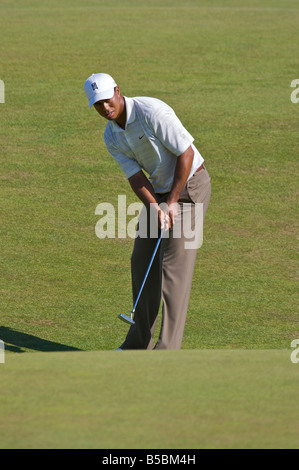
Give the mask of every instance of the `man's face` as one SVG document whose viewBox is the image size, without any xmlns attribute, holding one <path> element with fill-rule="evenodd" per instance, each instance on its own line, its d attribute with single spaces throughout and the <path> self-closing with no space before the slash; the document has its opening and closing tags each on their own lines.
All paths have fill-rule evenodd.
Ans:
<svg viewBox="0 0 299 470">
<path fill-rule="evenodd" d="M 120 94 L 118 85 L 115 89 L 114 95 L 111 99 L 101 100 L 95 103 L 94 107 L 99 114 L 103 117 L 108 120 L 115 120 L 119 119 L 122 114 L 124 110 L 124 100 Z"/>
</svg>

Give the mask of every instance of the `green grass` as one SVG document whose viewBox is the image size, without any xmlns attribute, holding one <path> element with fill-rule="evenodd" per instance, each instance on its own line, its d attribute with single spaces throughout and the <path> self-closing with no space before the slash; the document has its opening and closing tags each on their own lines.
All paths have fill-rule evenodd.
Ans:
<svg viewBox="0 0 299 470">
<path fill-rule="evenodd" d="M 242 395 L 236 412 L 231 406 L 225 414 L 226 401 L 208 401 L 218 387 L 230 403 L 234 402 L 235 389 L 242 385 L 230 362 L 224 367 L 225 381 L 221 384 L 211 359 L 200 361 L 204 350 L 211 350 L 208 359 L 219 350 L 244 351 L 287 350 L 293 339 L 299 338 L 297 273 L 298 131 L 299 104 L 291 103 L 291 81 L 298 77 L 299 59 L 296 49 L 298 31 L 299 9 L 297 0 L 86 0 L 14 0 L 2 0 L 0 7 L 0 78 L 5 84 L 5 103 L 0 105 L 0 211 L 1 215 L 0 298 L 0 339 L 5 340 L 7 364 L 0 366 L 1 381 L 5 379 L 6 400 L 1 408 L 8 421 L 4 446 L 24 447 L 65 445 L 116 446 L 112 433 L 119 429 L 122 446 L 136 445 L 135 434 L 119 428 L 116 417 L 122 412 L 124 422 L 130 416 L 115 399 L 124 383 L 138 396 L 132 428 L 147 409 L 139 397 L 152 393 L 142 384 L 154 385 L 154 415 L 158 416 L 165 403 L 162 391 L 174 388 L 174 375 L 157 385 L 160 374 L 177 361 L 176 376 L 185 383 L 188 401 L 184 402 L 182 387 L 172 393 L 172 403 L 177 413 L 169 423 L 170 405 L 166 407 L 163 431 L 178 428 L 177 435 L 166 442 L 140 430 L 136 433 L 141 446 L 216 446 L 294 445 L 292 417 L 293 389 L 277 377 L 276 392 L 268 397 L 268 408 L 263 410 L 259 386 L 260 369 L 265 365 L 270 385 L 273 378 L 268 353 L 252 352 L 252 372 L 251 395 Z M 117 204 L 117 194 L 126 194 L 128 204 L 136 200 L 125 178 L 106 150 L 102 138 L 105 124 L 88 105 L 83 88 L 85 78 L 99 70 L 113 75 L 125 96 L 155 96 L 170 104 L 194 138 L 212 178 L 212 197 L 204 228 L 204 243 L 198 254 L 182 352 L 162 355 L 128 355 L 128 363 L 119 354 L 111 357 L 108 352 L 121 344 L 128 328 L 117 319 L 119 312 L 129 313 L 132 307 L 130 272 L 131 239 L 100 240 L 95 236 L 96 208 L 101 201 Z M 100 399 L 114 412 L 103 419 L 111 427 L 106 440 L 91 437 L 100 417 L 85 399 L 84 391 L 87 384 L 97 405 Z M 44 400 L 56 391 L 62 399 L 61 405 L 51 401 L 51 414 Z M 109 386 L 96 394 L 98 371 Z M 70 393 L 81 416 L 73 416 L 67 400 Z M 199 430 L 195 432 L 192 417 L 198 404 Z M 281 374 L 289 374 L 289 360 L 280 362 Z M 28 410 L 20 411 L 27 397 L 22 391 L 23 384 L 29 393 Z M 50 428 L 42 432 L 40 423 L 45 418 Z M 71 370 L 65 382 L 59 381 L 69 366 Z M 149 375 L 144 380 L 143 365 L 148 364 Z M 71 395 L 74 383 L 78 388 L 78 397 Z M 55 425 L 61 432 L 61 440 L 55 437 Z M 223 410 L 224 418 L 218 422 L 215 416 Z M 279 408 L 279 420 L 271 415 Z M 285 424 L 283 434 L 278 427 L 281 422 Z M 249 414 L 251 402 L 256 413 Z M 29 390 L 30 381 L 38 385 Z M 158 429 L 153 416 L 153 431 Z"/>
<path fill-rule="evenodd" d="M 1 107 L 1 258 L 1 304 L 3 326 L 83 349 L 110 349 L 118 345 L 125 333 L 125 327 L 118 325 L 117 313 L 131 311 L 130 276 L 129 267 L 133 240 L 100 240 L 95 236 L 96 206 L 101 202 L 117 203 L 117 194 L 126 194 L 128 204 L 135 200 L 124 177 L 105 149 L 102 137 L 105 123 L 89 110 L 83 88 L 84 81 L 89 74 L 100 70 L 110 72 L 116 79 L 125 95 L 146 95 L 159 97 L 171 104 L 190 132 L 204 157 L 212 179 L 212 197 L 204 231 L 204 245 L 199 252 L 183 348 L 275 348 L 288 347 L 291 339 L 299 334 L 295 288 L 297 259 L 296 240 L 298 107 L 290 101 L 290 83 L 296 76 L 299 61 L 294 49 L 299 14 L 296 1 L 235 1 L 145 2 L 123 1 L 52 2 L 19 1 L 1 3 L 1 76 L 6 86 L 6 102 Z"/>
<path fill-rule="evenodd" d="M 26 353 L 20 356 L 7 355 L 7 362 L 1 370 L 0 410 L 1 414 L 0 430 L 1 434 L 0 448 L 8 448 L 135 449 L 163 449 L 246 448 L 251 449 L 298 448 L 298 367 L 291 363 L 288 351 L 201 350 L 203 351 L 121 352 Z"/>
</svg>

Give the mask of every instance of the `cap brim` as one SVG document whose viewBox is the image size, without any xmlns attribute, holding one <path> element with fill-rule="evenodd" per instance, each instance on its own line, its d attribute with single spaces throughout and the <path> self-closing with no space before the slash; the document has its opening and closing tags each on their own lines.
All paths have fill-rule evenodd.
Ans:
<svg viewBox="0 0 299 470">
<path fill-rule="evenodd" d="M 106 90 L 104 91 L 99 93 L 95 93 L 93 97 L 89 100 L 89 106 L 90 108 L 97 102 L 101 100 L 111 99 L 114 95 L 114 88 L 110 88 L 112 89 Z"/>
</svg>

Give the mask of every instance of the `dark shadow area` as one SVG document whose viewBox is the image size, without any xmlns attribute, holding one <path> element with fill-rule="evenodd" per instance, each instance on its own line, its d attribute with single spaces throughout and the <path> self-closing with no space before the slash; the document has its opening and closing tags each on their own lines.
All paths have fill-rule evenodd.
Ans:
<svg viewBox="0 0 299 470">
<path fill-rule="evenodd" d="M 26 348 L 38 351 L 46 352 L 63 351 L 79 351 L 80 349 L 47 340 L 25 333 L 14 330 L 8 327 L 0 326 L 0 339 L 4 342 L 5 346 L 5 350 L 7 350 L 20 353 L 24 352 L 21 348 Z"/>
</svg>

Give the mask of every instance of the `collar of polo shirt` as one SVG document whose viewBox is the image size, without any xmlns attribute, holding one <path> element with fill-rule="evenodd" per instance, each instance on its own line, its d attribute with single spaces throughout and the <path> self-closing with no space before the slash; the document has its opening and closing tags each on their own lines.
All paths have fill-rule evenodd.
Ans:
<svg viewBox="0 0 299 470">
<path fill-rule="evenodd" d="M 125 129 L 122 129 L 116 122 L 112 121 L 110 122 L 112 123 L 114 127 L 114 131 L 120 132 L 124 132 L 127 128 L 128 124 L 132 123 L 135 119 L 135 113 L 134 102 L 132 98 L 128 98 L 124 96 L 126 107 L 126 124 Z"/>
</svg>

